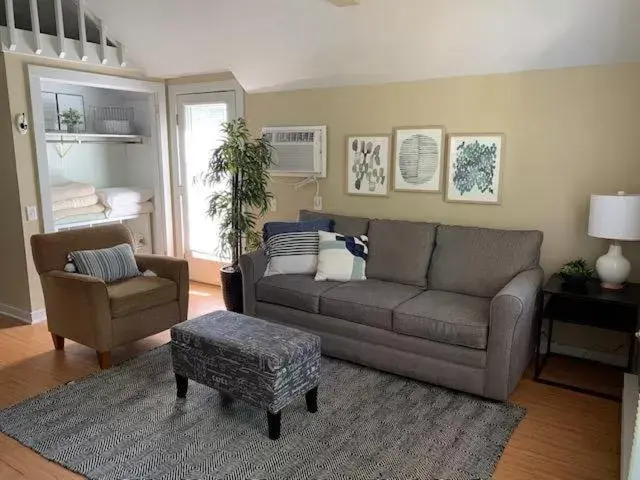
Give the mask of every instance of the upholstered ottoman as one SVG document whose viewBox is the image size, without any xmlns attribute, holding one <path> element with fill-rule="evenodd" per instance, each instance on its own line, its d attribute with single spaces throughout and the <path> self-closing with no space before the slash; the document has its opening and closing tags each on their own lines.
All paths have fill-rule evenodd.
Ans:
<svg viewBox="0 0 640 480">
<path fill-rule="evenodd" d="M 189 379 L 216 389 L 220 392 L 223 405 L 227 405 L 234 399 L 243 400 L 249 404 L 267 411 L 269 438 L 278 439 L 280 434 L 281 410 L 301 394 L 305 394 L 308 412 L 317 412 L 317 390 L 320 373 L 320 338 L 314 335 L 233 312 L 216 311 L 171 327 L 171 351 L 177 386 L 177 397 L 186 397 Z"/>
</svg>

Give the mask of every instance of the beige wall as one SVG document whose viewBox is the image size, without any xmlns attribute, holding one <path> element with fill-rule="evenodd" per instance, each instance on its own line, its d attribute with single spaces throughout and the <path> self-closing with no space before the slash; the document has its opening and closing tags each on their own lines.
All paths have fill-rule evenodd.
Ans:
<svg viewBox="0 0 640 480">
<path fill-rule="evenodd" d="M 13 116 L 10 112 L 5 67 L 5 56 L 0 54 L 0 187 L 0 226 L 0 246 L 2 269 L 0 277 L 0 302 L 4 308 L 9 307 L 26 312 L 31 310 L 27 275 L 25 273 L 27 269 L 24 248 L 24 242 L 15 158 L 13 140 Z"/>
<path fill-rule="evenodd" d="M 18 210 L 21 220 L 21 225 L 14 217 L 17 231 L 21 231 L 23 238 L 22 250 L 15 248 L 15 257 L 21 256 L 26 262 L 28 287 L 26 293 L 28 295 L 30 307 L 27 311 L 36 311 L 44 308 L 44 301 L 39 279 L 32 258 L 30 244 L 30 236 L 43 231 L 41 222 L 27 222 L 24 213 L 26 205 L 39 205 L 39 189 L 37 181 L 37 163 L 33 130 L 27 135 L 21 135 L 13 128 L 12 135 L 14 150 L 13 160 L 15 165 L 18 184 L 20 205 Z M 30 102 L 28 71 L 28 65 L 37 65 L 129 77 L 142 78 L 139 73 L 113 68 L 95 66 L 91 67 L 75 63 L 35 58 L 31 56 L 8 54 L 5 57 L 6 78 L 9 89 L 9 99 L 10 119 L 14 118 L 17 113 L 25 112 L 32 118 Z M 15 282 L 20 283 L 19 292 L 14 292 L 17 303 L 25 295 L 24 284 L 16 277 Z M 5 90 L 0 87 L 0 101 Z M 5 140 L 2 133 L 0 129 L 0 139 Z"/>
<path fill-rule="evenodd" d="M 592 262 L 606 249 L 606 241 L 586 236 L 589 195 L 593 193 L 613 193 L 619 190 L 640 193 L 640 64 L 580 68 L 434 80 L 412 83 L 308 90 L 247 95 L 246 116 L 253 131 L 265 125 L 327 125 L 329 138 L 328 155 L 328 177 L 320 183 L 325 211 L 372 217 L 435 221 L 441 223 L 517 229 L 541 229 L 545 236 L 541 263 L 549 275 L 567 261 L 582 256 Z M 350 134 L 390 134 L 394 126 L 445 125 L 447 132 L 500 132 L 506 134 L 501 206 L 454 204 L 444 202 L 441 194 L 391 193 L 387 199 L 345 195 L 345 137 Z M 297 192 L 285 184 L 275 183 L 272 188 L 277 197 L 278 211 L 269 218 L 293 219 L 300 207 L 311 208 L 315 190 L 311 185 Z M 640 281 L 640 249 L 638 243 L 625 244 L 625 253 L 634 266 L 633 278 Z"/>
</svg>

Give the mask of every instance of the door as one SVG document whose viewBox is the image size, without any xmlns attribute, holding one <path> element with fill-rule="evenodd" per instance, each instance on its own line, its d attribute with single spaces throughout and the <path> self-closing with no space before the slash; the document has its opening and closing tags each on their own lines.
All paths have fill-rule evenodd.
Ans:
<svg viewBox="0 0 640 480">
<path fill-rule="evenodd" d="M 215 189 L 226 188 L 226 185 L 210 186 L 203 185 L 199 177 L 206 169 L 212 153 L 223 142 L 222 123 L 236 118 L 235 105 L 235 91 L 223 92 L 177 95 L 179 173 L 176 203 L 177 207 L 178 232 L 177 245 L 189 263 L 191 280 L 204 283 L 220 285 L 219 268 L 229 260 L 222 257 L 218 225 L 219 221 L 210 219 L 207 214 L 209 197 Z"/>
</svg>

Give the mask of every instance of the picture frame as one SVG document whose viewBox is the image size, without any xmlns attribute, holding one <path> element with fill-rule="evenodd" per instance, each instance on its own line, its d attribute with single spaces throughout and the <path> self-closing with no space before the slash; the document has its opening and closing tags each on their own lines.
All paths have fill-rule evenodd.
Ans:
<svg viewBox="0 0 640 480">
<path fill-rule="evenodd" d="M 348 195 L 375 196 L 382 197 L 388 196 L 390 179 L 390 149 L 391 135 L 378 134 L 374 135 L 351 135 L 346 137 L 346 161 L 345 190 Z"/>
<path fill-rule="evenodd" d="M 505 135 L 500 133 L 456 133 L 448 135 L 447 140 L 446 180 L 445 201 L 449 202 L 499 205 L 501 200 L 501 182 L 504 166 Z"/>
<path fill-rule="evenodd" d="M 393 131 L 393 190 L 401 192 L 434 193 L 442 193 L 442 181 L 444 168 L 445 148 L 445 126 L 419 126 L 417 127 L 396 127 Z"/>
<path fill-rule="evenodd" d="M 58 117 L 58 127 L 61 131 L 65 131 L 68 129 L 59 121 L 60 116 L 69 109 L 73 109 L 79 112 L 81 116 L 81 120 L 78 126 L 78 131 L 83 133 L 86 129 L 86 116 L 84 106 L 84 99 L 82 95 L 57 93 L 56 98 Z"/>
</svg>

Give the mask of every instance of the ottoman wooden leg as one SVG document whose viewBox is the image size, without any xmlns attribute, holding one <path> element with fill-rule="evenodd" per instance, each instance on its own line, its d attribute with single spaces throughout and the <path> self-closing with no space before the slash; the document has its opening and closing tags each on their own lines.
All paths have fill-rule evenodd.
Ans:
<svg viewBox="0 0 640 480">
<path fill-rule="evenodd" d="M 281 416 L 281 412 L 276 413 L 272 413 L 267 411 L 268 420 L 269 438 L 273 440 L 277 440 L 280 436 Z"/>
<path fill-rule="evenodd" d="M 188 378 L 178 374 L 175 374 L 177 389 L 177 397 L 180 398 L 185 398 L 188 388 Z"/>
<path fill-rule="evenodd" d="M 219 392 L 220 396 L 220 402 L 222 407 L 230 407 L 233 402 L 233 398 L 229 395 L 228 394 L 223 392 Z"/>
<path fill-rule="evenodd" d="M 318 387 L 316 387 L 311 390 L 307 392 L 305 396 L 307 408 L 308 412 L 315 413 L 316 413 L 318 409 L 317 404 L 317 399 Z"/>
</svg>

